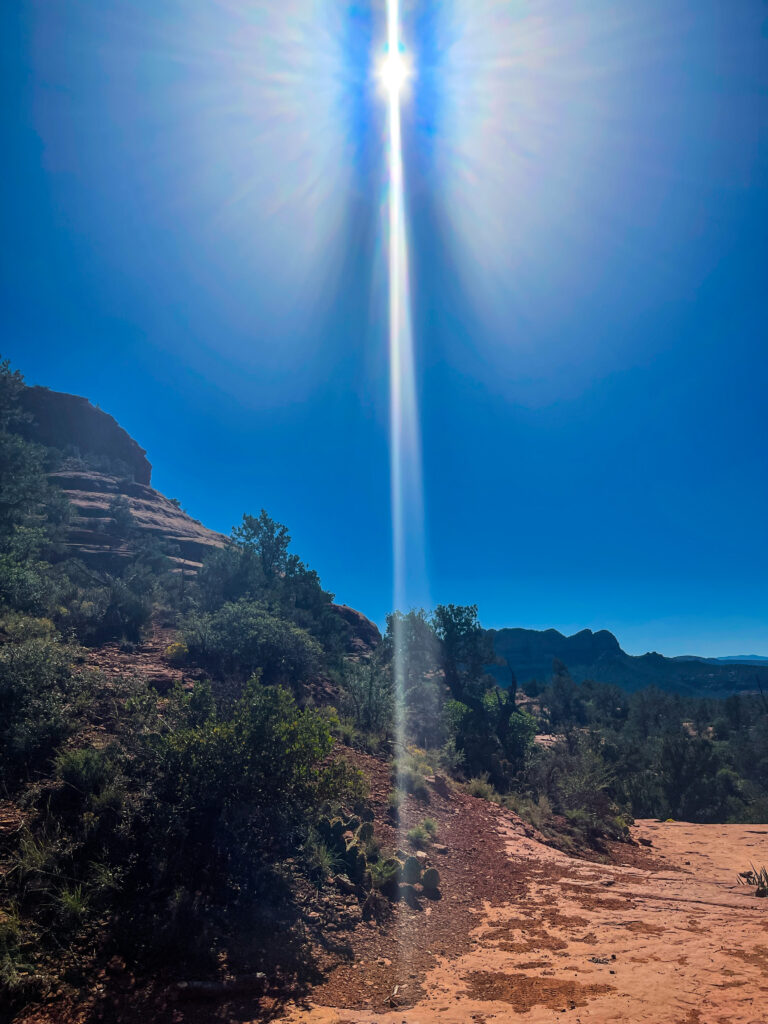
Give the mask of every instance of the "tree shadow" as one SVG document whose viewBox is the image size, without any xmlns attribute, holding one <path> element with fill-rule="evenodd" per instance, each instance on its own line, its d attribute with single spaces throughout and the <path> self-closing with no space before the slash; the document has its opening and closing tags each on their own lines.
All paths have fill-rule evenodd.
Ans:
<svg viewBox="0 0 768 1024">
<path fill-rule="evenodd" d="M 185 960 L 180 951 L 176 960 L 173 949 L 164 949 L 154 964 L 145 962 L 135 973 L 116 958 L 100 972 L 98 992 L 91 996 L 82 1018 L 86 1024 L 147 1024 L 217 1024 L 221 1022 L 272 1020 L 282 1015 L 286 1003 L 305 1001 L 312 989 L 325 979 L 334 961 L 353 960 L 354 949 L 344 934 L 360 921 L 330 899 L 324 899 L 321 912 L 306 913 L 287 886 L 274 905 L 259 908 L 250 915 L 244 911 L 229 920 L 233 927 L 226 938 L 220 936 L 217 948 L 220 968 Z"/>
</svg>

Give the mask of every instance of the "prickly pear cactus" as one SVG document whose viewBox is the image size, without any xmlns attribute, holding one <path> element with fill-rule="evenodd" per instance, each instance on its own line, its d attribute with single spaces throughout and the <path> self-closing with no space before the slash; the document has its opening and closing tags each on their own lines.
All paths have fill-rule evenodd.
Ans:
<svg viewBox="0 0 768 1024">
<path fill-rule="evenodd" d="M 403 864 L 402 879 L 404 883 L 411 885 L 418 883 L 421 879 L 422 869 L 420 861 L 416 857 L 408 856 Z"/>
<path fill-rule="evenodd" d="M 330 821 L 331 832 L 330 841 L 336 847 L 343 847 L 344 843 L 343 838 L 345 827 L 341 818 L 336 817 Z"/>
<path fill-rule="evenodd" d="M 374 833 L 374 825 L 370 822 L 363 822 L 359 827 L 357 831 L 357 837 L 360 842 L 367 843 L 372 840 Z"/>
<path fill-rule="evenodd" d="M 363 880 L 367 867 L 367 862 L 364 851 L 353 841 L 347 848 L 344 856 L 344 860 L 348 876 L 355 883 L 360 884 Z"/>
<path fill-rule="evenodd" d="M 421 880 L 424 890 L 428 892 L 435 892 L 439 889 L 440 883 L 440 876 L 438 871 L 435 867 L 430 867 L 425 870 Z"/>
<path fill-rule="evenodd" d="M 330 819 L 327 817 L 323 817 L 318 822 L 316 828 L 321 839 L 327 844 L 332 844 L 332 828 Z"/>
</svg>

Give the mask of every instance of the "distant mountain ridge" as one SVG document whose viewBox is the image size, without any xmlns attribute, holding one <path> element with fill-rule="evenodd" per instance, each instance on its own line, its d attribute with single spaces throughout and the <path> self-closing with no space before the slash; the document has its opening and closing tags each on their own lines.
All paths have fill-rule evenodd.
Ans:
<svg viewBox="0 0 768 1024">
<path fill-rule="evenodd" d="M 757 655 L 745 655 L 727 656 L 715 658 L 710 658 L 692 655 L 686 655 L 670 659 L 677 661 L 696 661 L 711 664 L 728 664 L 730 663 L 768 665 L 768 657 Z"/>
<path fill-rule="evenodd" d="M 632 656 L 623 651 L 616 637 L 607 630 L 594 631 L 586 629 L 568 637 L 553 629 L 543 631 L 521 628 L 486 630 L 493 643 L 497 658 L 507 664 L 491 666 L 489 670 L 501 685 L 508 685 L 510 668 L 520 684 L 533 679 L 546 680 L 552 676 L 554 659 L 562 662 L 578 683 L 587 679 L 613 684 L 630 691 L 653 685 L 663 690 L 693 696 L 721 697 L 740 692 L 768 690 L 768 660 L 706 659 L 689 656 L 667 658 L 653 651 L 641 656 Z"/>
</svg>

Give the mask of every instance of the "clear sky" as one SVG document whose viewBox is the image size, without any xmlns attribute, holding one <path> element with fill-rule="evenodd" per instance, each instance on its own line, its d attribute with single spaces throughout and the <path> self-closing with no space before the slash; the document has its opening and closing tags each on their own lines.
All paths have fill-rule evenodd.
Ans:
<svg viewBox="0 0 768 1024">
<path fill-rule="evenodd" d="M 484 625 L 611 629 L 631 653 L 768 654 L 768 329 L 768 9 L 761 0 L 427 0 L 405 4 L 404 33 L 416 73 L 403 109 L 414 326 L 423 439 L 427 583 L 415 589 L 418 601 L 478 603 Z M 384 111 L 370 72 L 382 45 L 384 26 L 381 4 L 275 0 L 13 0 L 0 6 L 3 178 L 0 349 L 32 382 L 85 395 L 111 413 L 149 451 L 156 486 L 210 526 L 227 532 L 245 511 L 267 510 L 290 527 L 297 550 L 338 597 L 381 622 L 392 601 L 387 415 Z"/>
</svg>

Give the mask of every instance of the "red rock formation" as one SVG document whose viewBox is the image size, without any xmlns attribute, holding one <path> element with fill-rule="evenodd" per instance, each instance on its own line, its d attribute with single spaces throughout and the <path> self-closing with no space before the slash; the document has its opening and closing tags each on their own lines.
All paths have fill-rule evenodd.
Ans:
<svg viewBox="0 0 768 1024">
<path fill-rule="evenodd" d="M 106 566 L 130 555 L 132 541 L 130 530 L 165 541 L 174 560 L 188 568 L 198 568 L 206 551 L 226 544 L 226 537 L 206 528 L 157 491 L 145 485 L 98 472 L 78 470 L 64 470 L 51 474 L 50 480 L 61 488 L 71 504 L 73 513 L 67 543 L 71 555 Z M 117 528 L 110 510 L 116 498 L 123 498 L 133 520 L 128 530 Z"/>
<path fill-rule="evenodd" d="M 350 628 L 350 640 L 349 647 L 350 653 L 367 656 L 381 643 L 381 635 L 377 626 L 360 612 L 348 606 L 333 604 L 333 609 L 347 624 Z"/>
<path fill-rule="evenodd" d="M 24 389 L 21 398 L 21 406 L 33 418 L 25 432 L 29 438 L 47 447 L 57 448 L 66 454 L 77 454 L 82 457 L 91 456 L 113 464 L 113 468 L 106 470 L 131 475 L 137 483 L 147 485 L 151 482 L 151 465 L 147 459 L 145 450 L 108 414 L 90 403 L 86 398 L 53 391 L 47 388 L 35 386 Z"/>
<path fill-rule="evenodd" d="M 145 451 L 112 417 L 82 397 L 53 391 L 43 387 L 29 387 L 21 395 L 21 405 L 31 418 L 24 431 L 29 438 L 49 448 L 59 449 L 64 458 L 62 469 L 51 474 L 51 481 L 61 488 L 71 504 L 73 513 L 67 541 L 68 553 L 106 568 L 129 556 L 137 537 L 152 536 L 164 542 L 172 557 L 179 565 L 197 569 L 207 549 L 224 546 L 226 538 L 206 528 L 150 486 L 152 468 Z M 131 523 L 116 523 L 110 509 L 116 498 L 123 499 L 131 517 Z"/>
</svg>

